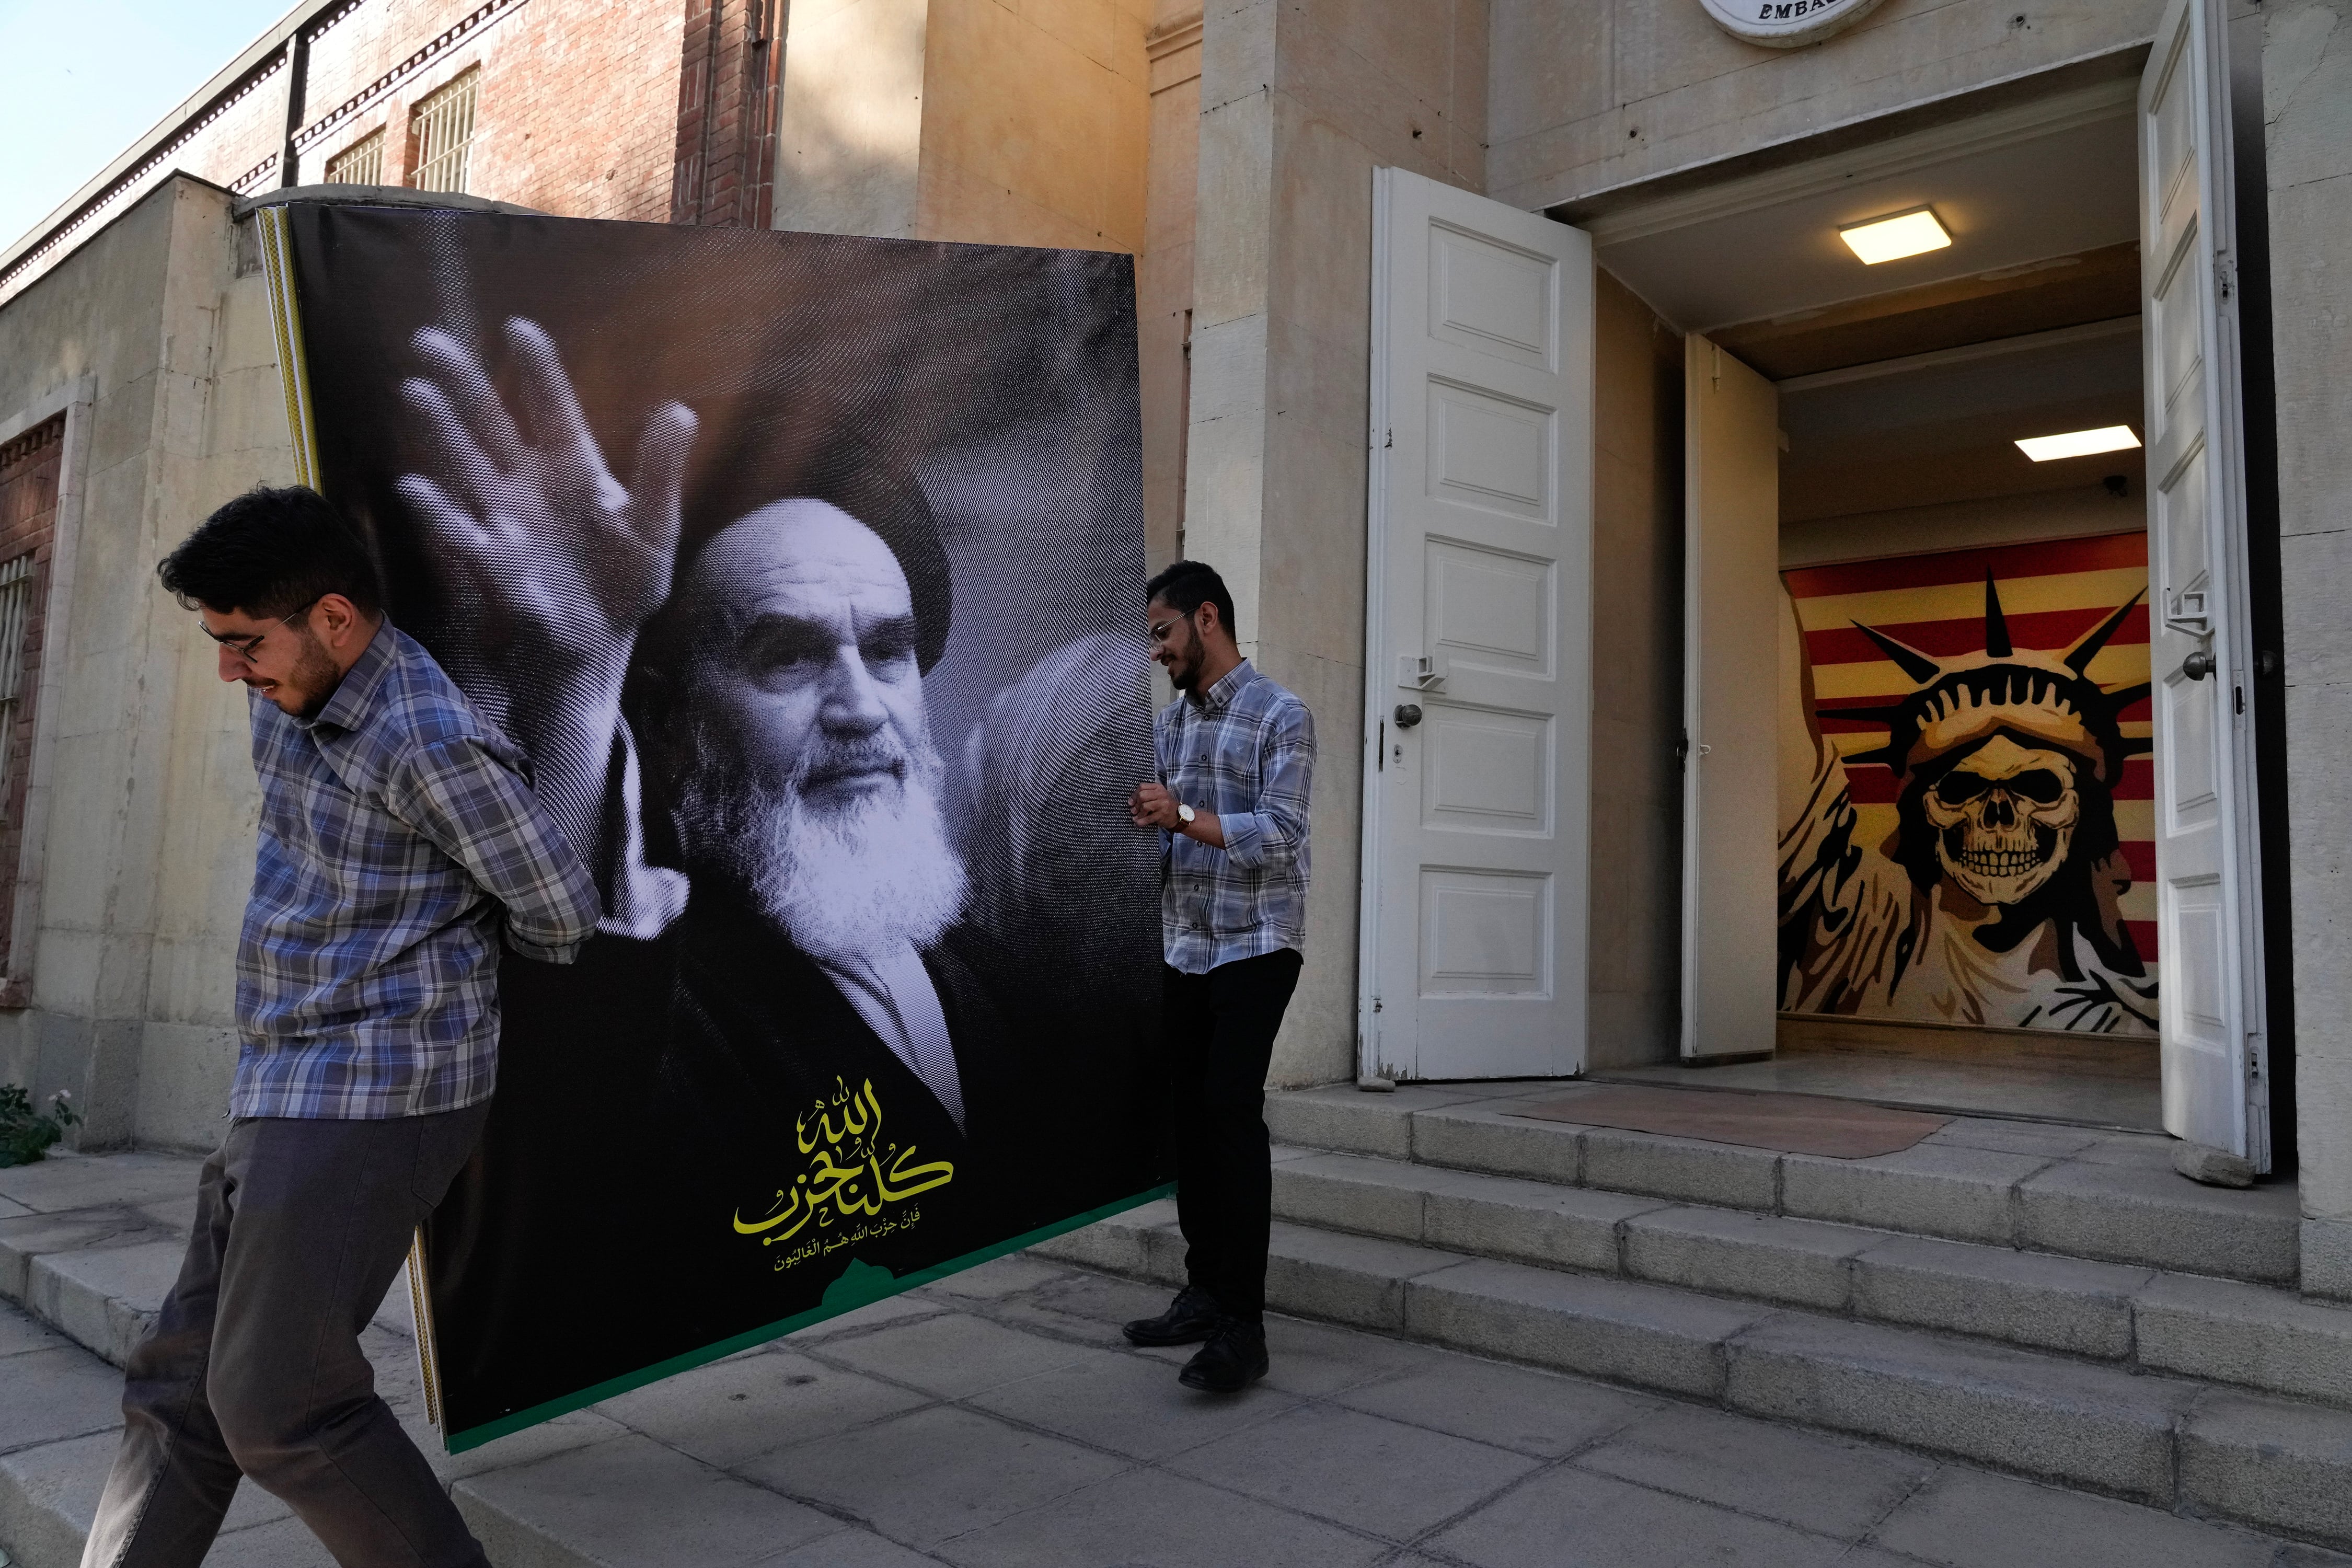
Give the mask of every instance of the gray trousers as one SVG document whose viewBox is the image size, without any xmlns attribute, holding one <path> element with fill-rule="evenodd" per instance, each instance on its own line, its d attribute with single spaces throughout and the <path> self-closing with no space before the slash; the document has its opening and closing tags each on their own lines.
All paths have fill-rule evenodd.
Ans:
<svg viewBox="0 0 2352 1568">
<path fill-rule="evenodd" d="M 474 1148 L 489 1109 L 486 1103 L 453 1112 L 380 1121 L 239 1119 L 201 1173 L 195 1224 L 181 1274 L 126 1369 L 124 1441 L 104 1488 L 82 1568 L 193 1568 L 203 1561 L 243 1476 L 285 1501 L 345 1568 L 487 1568 L 487 1560 L 435 1475 L 375 1389 L 358 1339 L 398 1272 L 415 1226 L 436 1205 Z"/>
</svg>

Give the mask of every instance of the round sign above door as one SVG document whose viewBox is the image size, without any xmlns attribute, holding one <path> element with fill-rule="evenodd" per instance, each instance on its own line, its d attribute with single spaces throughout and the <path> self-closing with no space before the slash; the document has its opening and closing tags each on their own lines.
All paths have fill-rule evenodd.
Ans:
<svg viewBox="0 0 2352 1568">
<path fill-rule="evenodd" d="M 1819 42 L 1862 19 L 1882 2 L 1878 0 L 1700 0 L 1708 15 L 1720 27 L 1747 42 L 1770 47 L 1794 47 Z"/>
</svg>

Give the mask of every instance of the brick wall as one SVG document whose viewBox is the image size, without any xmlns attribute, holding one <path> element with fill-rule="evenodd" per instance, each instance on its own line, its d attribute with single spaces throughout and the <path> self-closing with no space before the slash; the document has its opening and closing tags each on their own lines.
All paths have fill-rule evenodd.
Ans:
<svg viewBox="0 0 2352 1568">
<path fill-rule="evenodd" d="M 676 146 L 670 219 L 678 223 L 765 227 L 771 223 L 776 145 L 776 99 L 783 52 L 782 37 L 784 0 L 687 0 L 678 87 Z"/>
<path fill-rule="evenodd" d="M 415 163 L 410 117 L 417 102 L 470 68 L 481 68 L 467 187 L 471 194 L 568 216 L 661 221 L 669 219 L 685 17 L 692 0 L 363 0 L 311 42 L 299 177 L 304 184 L 321 179 L 329 158 L 381 130 L 385 135 L 384 184 L 408 184 Z"/>
<path fill-rule="evenodd" d="M 28 605 L 19 637 L 22 656 L 13 708 L 0 740 L 5 754 L 5 785 L 0 785 L 0 970 L 5 970 L 12 939 L 15 897 L 23 845 L 24 804 L 32 755 L 35 696 L 38 687 L 51 541 L 56 515 L 64 421 L 62 414 L 0 447 L 0 567 L 29 553 L 33 557 Z"/>
</svg>

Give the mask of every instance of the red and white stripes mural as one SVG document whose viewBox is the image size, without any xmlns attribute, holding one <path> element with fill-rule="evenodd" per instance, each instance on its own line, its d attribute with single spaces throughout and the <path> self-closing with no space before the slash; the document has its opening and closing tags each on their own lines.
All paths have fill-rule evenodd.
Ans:
<svg viewBox="0 0 2352 1568">
<path fill-rule="evenodd" d="M 1794 569 L 1782 574 L 1801 636 L 1816 762 L 1811 779 L 1783 782 L 1781 1004 L 1787 1009 L 1953 1024 L 2144 1034 L 2154 1030 L 2157 974 L 2146 534 L 2138 531 Z"/>
</svg>

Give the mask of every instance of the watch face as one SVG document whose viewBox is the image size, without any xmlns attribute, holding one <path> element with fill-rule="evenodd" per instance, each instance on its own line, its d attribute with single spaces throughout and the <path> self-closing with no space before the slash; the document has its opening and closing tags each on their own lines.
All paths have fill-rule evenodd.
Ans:
<svg viewBox="0 0 2352 1568">
<path fill-rule="evenodd" d="M 1177 808 L 1180 820 L 1186 823 L 1190 823 L 1195 820 L 1196 814 L 1193 808 L 1188 805 L 1180 804 Z"/>
</svg>

